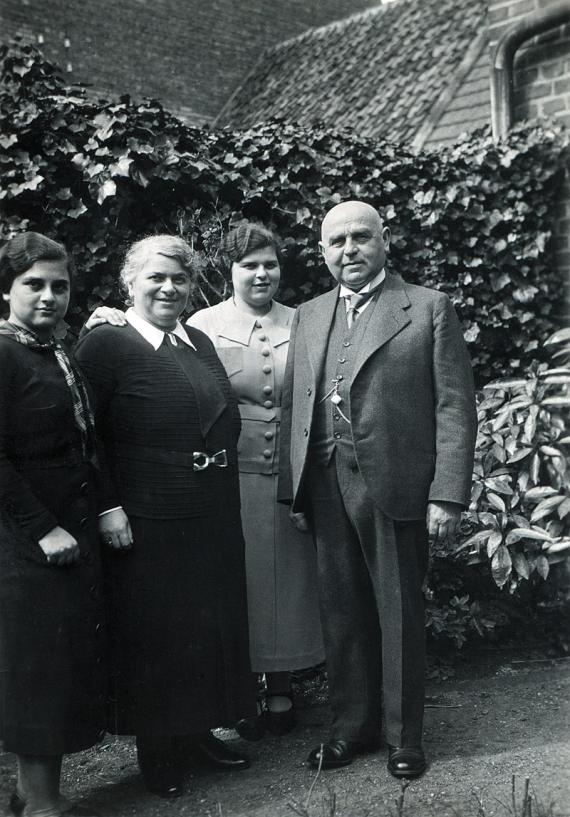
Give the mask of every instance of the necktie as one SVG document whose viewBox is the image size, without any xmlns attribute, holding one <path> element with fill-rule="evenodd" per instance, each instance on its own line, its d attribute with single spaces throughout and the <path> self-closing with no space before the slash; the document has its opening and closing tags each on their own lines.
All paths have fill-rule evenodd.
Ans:
<svg viewBox="0 0 570 817">
<path fill-rule="evenodd" d="M 346 313 L 348 328 L 351 329 L 358 316 L 360 307 L 373 296 L 381 286 L 381 283 L 379 285 L 365 293 L 357 292 L 345 295 L 345 297 L 348 303 L 348 308 Z"/>
</svg>

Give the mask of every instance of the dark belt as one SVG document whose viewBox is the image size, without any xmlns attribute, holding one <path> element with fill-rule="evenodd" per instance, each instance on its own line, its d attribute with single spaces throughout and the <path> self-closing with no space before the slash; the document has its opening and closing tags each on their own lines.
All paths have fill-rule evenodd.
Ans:
<svg viewBox="0 0 570 817">
<path fill-rule="evenodd" d="M 179 465 L 191 468 L 195 471 L 205 470 L 210 464 L 219 467 L 228 467 L 226 448 L 211 455 L 204 452 L 197 451 L 190 453 L 181 452 L 149 447 L 139 446 L 128 447 L 124 446 L 117 446 L 116 453 L 119 458 L 149 462 Z"/>
</svg>

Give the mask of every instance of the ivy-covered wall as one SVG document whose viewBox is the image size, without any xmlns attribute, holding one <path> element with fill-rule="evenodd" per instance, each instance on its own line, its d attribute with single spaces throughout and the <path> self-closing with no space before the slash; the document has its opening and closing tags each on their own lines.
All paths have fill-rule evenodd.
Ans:
<svg viewBox="0 0 570 817">
<path fill-rule="evenodd" d="M 0 48 L 1 83 L 0 92 L 0 238 L 30 227 L 62 240 L 73 254 L 77 270 L 74 306 L 69 319 L 78 328 L 88 311 L 99 304 L 121 305 L 117 274 L 125 247 L 146 233 L 182 233 L 198 250 L 198 270 L 192 295 L 194 308 L 227 295 L 218 257 L 219 237 L 242 217 L 256 218 L 276 228 L 285 244 L 284 278 L 280 298 L 294 305 L 330 287 L 332 282 L 317 253 L 318 225 L 326 209 L 348 197 L 363 198 L 380 208 L 395 237 L 388 265 L 409 280 L 447 291 L 456 306 L 480 384 L 479 425 L 471 504 L 459 542 L 451 550 L 434 549 L 428 596 L 427 627 L 434 638 L 460 646 L 469 635 L 491 636 L 509 620 L 506 592 L 518 603 L 517 620 L 542 606 L 556 611 L 564 600 L 564 567 L 570 544 L 570 437 L 567 433 L 570 402 L 570 330 L 561 330 L 546 347 L 556 352 L 550 363 L 540 361 L 562 287 L 549 250 L 553 205 L 568 157 L 567 139 L 558 130 L 519 129 L 497 147 L 484 132 L 449 150 L 415 156 L 405 148 L 319 127 L 305 129 L 277 122 L 246 131 L 191 130 L 156 103 L 133 104 L 128 98 L 94 103 L 78 88 L 67 88 L 53 67 L 30 48 Z"/>
<path fill-rule="evenodd" d="M 536 128 L 515 130 L 506 144 L 494 145 L 486 131 L 442 153 L 413 155 L 407 148 L 322 127 L 301 128 L 276 122 L 245 131 L 190 129 L 155 102 L 133 104 L 128 97 L 94 102 L 78 87 L 66 87 L 55 68 L 30 47 L 1 48 L 0 112 L 2 119 L 0 154 L 3 183 L 0 195 L 1 237 L 28 226 L 63 240 L 74 255 L 78 271 L 71 322 L 79 326 L 88 310 L 101 303 L 121 303 L 116 276 L 125 246 L 142 235 L 155 232 L 181 232 L 201 253 L 201 269 L 192 298 L 195 307 L 224 296 L 224 283 L 216 263 L 219 236 L 241 217 L 257 218 L 272 225 L 285 241 L 286 259 L 281 299 L 293 305 L 328 288 L 332 282 L 317 253 L 318 227 L 324 212 L 338 201 L 351 197 L 363 198 L 379 208 L 394 235 L 389 266 L 409 280 L 447 291 L 456 305 L 480 383 L 505 371 L 516 372 L 540 352 L 541 341 L 554 329 L 552 317 L 562 287 L 549 250 L 552 208 L 569 151 L 561 132 Z"/>
</svg>

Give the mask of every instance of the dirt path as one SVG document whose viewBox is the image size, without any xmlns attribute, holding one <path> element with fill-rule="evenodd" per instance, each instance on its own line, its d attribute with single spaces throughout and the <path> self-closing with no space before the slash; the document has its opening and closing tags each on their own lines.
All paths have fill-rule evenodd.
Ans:
<svg viewBox="0 0 570 817">
<path fill-rule="evenodd" d="M 524 778 L 528 776 L 547 813 L 550 800 L 555 802 L 553 815 L 570 815 L 570 661 L 503 663 L 475 680 L 451 680 L 429 687 L 424 746 L 432 764 L 423 779 L 412 782 L 405 793 L 404 817 L 500 817 L 509 813 L 512 775 L 516 775 L 521 797 Z M 105 817 L 157 817 L 163 815 L 194 817 L 292 817 L 291 803 L 303 804 L 315 775 L 303 764 L 307 753 L 326 735 L 329 712 L 325 703 L 308 699 L 298 708 L 299 724 L 291 735 L 250 744 L 236 741 L 252 758 L 252 769 L 231 774 L 197 770 L 187 777 L 187 793 L 177 801 L 163 801 L 144 792 L 138 776 L 132 740 L 110 738 L 97 748 L 68 758 L 64 767 L 64 790 Z M 335 817 L 385 817 L 398 814 L 395 804 L 401 788 L 385 769 L 386 750 L 362 758 L 346 769 L 323 773 L 314 788 L 308 808 L 309 817 L 329 816 L 331 792 L 336 796 Z M 5 804 L 14 785 L 14 760 L 5 754 L 0 755 L 0 794 Z M 478 813 L 474 790 L 482 797 L 483 810 Z M 533 817 L 543 816 L 533 807 Z"/>
</svg>

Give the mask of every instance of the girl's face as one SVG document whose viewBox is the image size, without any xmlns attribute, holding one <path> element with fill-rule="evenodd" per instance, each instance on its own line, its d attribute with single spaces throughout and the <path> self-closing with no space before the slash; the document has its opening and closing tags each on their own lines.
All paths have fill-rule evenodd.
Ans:
<svg viewBox="0 0 570 817">
<path fill-rule="evenodd" d="M 280 279 L 280 268 L 278 259 L 274 248 L 266 247 L 251 252 L 232 264 L 231 270 L 235 304 L 255 309 L 262 309 L 270 303 L 279 287 Z"/>
<path fill-rule="evenodd" d="M 65 316 L 68 308 L 70 296 L 70 280 L 66 262 L 62 260 L 41 260 L 36 262 L 25 272 L 15 278 L 8 293 L 3 294 L 4 300 L 9 303 L 10 309 L 9 321 L 33 332 L 43 341 L 50 338 L 59 320 Z"/>
</svg>

